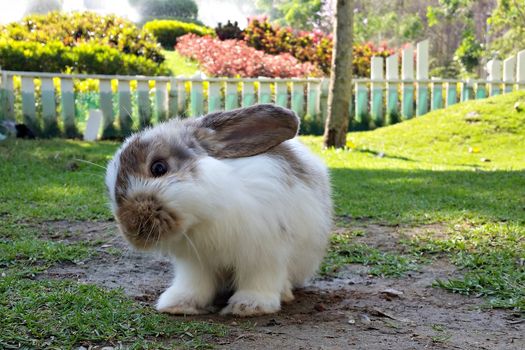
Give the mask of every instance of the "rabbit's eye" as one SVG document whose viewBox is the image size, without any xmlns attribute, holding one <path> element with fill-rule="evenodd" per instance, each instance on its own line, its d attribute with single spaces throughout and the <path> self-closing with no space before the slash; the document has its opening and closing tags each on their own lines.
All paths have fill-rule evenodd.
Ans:
<svg viewBox="0 0 525 350">
<path fill-rule="evenodd" d="M 151 173 L 154 177 L 158 177 L 162 176 L 168 172 L 168 167 L 165 161 L 156 161 L 151 165 L 150 169 Z"/>
</svg>

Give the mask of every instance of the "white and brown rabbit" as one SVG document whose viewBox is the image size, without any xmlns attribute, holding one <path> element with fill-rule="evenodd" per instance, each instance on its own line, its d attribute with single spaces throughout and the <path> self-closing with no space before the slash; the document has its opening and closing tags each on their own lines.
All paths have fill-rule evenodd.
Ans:
<svg viewBox="0 0 525 350">
<path fill-rule="evenodd" d="M 221 313 L 248 316 L 278 312 L 283 302 L 293 300 L 292 288 L 300 286 L 314 274 L 325 252 L 331 225 L 332 208 L 329 179 L 325 165 L 295 138 L 300 121 L 292 111 L 271 104 L 262 104 L 246 108 L 214 113 L 195 119 L 174 119 L 137 133 L 127 139 L 107 167 L 106 182 L 114 214 L 120 230 L 135 248 L 161 251 L 174 259 L 175 277 L 172 284 L 160 297 L 157 304 L 158 311 L 176 314 L 197 314 L 207 312 L 219 290 L 231 289 L 234 293 Z"/>
</svg>

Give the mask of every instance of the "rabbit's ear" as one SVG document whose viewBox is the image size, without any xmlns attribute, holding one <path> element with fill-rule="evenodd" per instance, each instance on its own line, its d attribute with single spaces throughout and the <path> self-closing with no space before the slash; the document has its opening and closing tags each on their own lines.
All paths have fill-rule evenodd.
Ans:
<svg viewBox="0 0 525 350">
<path fill-rule="evenodd" d="M 283 142 L 296 136 L 299 126 L 299 119 L 293 111 L 270 104 L 262 104 L 228 111 L 209 114 L 196 120 L 198 127 L 196 133 L 196 137 L 211 156 L 219 158 L 233 158 L 251 156 L 262 153 Z"/>
</svg>

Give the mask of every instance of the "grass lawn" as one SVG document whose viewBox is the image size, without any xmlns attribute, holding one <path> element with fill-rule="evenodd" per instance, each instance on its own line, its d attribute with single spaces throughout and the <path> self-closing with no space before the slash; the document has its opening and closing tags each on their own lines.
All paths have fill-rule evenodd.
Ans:
<svg viewBox="0 0 525 350">
<path fill-rule="evenodd" d="M 516 100 L 525 103 L 525 92 L 480 101 L 473 101 L 393 126 L 372 131 L 349 134 L 348 150 L 322 150 L 320 137 L 303 137 L 303 141 L 324 158 L 331 169 L 338 227 L 346 227 L 353 221 L 377 222 L 386 225 L 416 226 L 432 223 L 442 224 L 446 230 L 439 235 L 425 234 L 398 243 L 404 247 L 404 253 L 384 252 L 366 245 L 354 243 L 353 238 L 365 233 L 357 231 L 332 237 L 332 246 L 321 272 L 336 275 L 338 267 L 348 263 L 371 265 L 371 274 L 402 276 L 406 272 L 437 257 L 448 259 L 462 271 L 462 278 L 436 281 L 435 285 L 454 292 L 485 297 L 488 306 L 507 308 L 523 313 L 525 306 L 525 112 L 518 113 L 513 107 Z M 0 143 L 0 268 L 0 348 L 19 347 L 33 348 L 64 347 L 121 342 L 133 348 L 158 348 L 166 345 L 165 340 L 175 338 L 189 346 L 206 346 L 206 335 L 221 336 L 227 333 L 227 327 L 213 322 L 177 321 L 125 296 L 122 292 L 105 290 L 97 286 L 65 280 L 48 280 L 37 277 L 48 268 L 72 261 L 80 262 L 98 253 L 87 242 L 59 243 L 46 238 L 37 227 L 51 220 L 105 221 L 111 218 L 106 202 L 103 180 L 104 170 L 87 162 L 104 166 L 118 145 L 111 142 L 86 143 L 78 141 L 56 140 L 27 141 L 10 140 Z M 192 334 L 191 340 L 182 341 L 181 335 Z"/>
<path fill-rule="evenodd" d="M 163 50 L 162 52 L 166 59 L 166 63 L 168 67 L 171 71 L 173 76 L 183 75 L 189 77 L 195 74 L 199 70 L 198 63 L 180 55 L 177 51 L 173 50 Z"/>
</svg>

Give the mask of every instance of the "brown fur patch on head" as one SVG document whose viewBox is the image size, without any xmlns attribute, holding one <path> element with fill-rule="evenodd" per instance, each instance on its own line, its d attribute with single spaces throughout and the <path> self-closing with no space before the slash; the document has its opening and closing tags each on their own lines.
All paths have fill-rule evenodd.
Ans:
<svg viewBox="0 0 525 350">
<path fill-rule="evenodd" d="M 128 190 L 130 176 L 143 179 L 149 179 L 153 177 L 151 173 L 151 165 L 157 161 L 163 161 L 167 163 L 169 168 L 166 176 L 175 174 L 178 179 L 187 179 L 196 176 L 196 161 L 200 155 L 205 153 L 193 136 L 193 132 L 188 131 L 188 135 L 184 134 L 182 138 L 174 140 L 170 140 L 161 137 L 150 140 L 142 138 L 140 134 L 133 139 L 122 151 L 120 155 L 120 163 L 116 181 L 115 191 L 116 201 L 120 204 L 125 197 Z"/>
<path fill-rule="evenodd" d="M 145 166 L 148 158 L 150 143 L 143 141 L 138 137 L 135 137 L 123 150 L 120 155 L 118 172 L 116 180 L 115 192 L 117 203 L 120 203 L 127 190 L 128 184 L 128 176 L 146 177 L 150 174 Z"/>
<path fill-rule="evenodd" d="M 210 156 L 221 158 L 232 158 L 252 156 L 265 152 L 286 140 L 290 139 L 296 136 L 299 126 L 299 120 L 293 111 L 272 104 L 261 104 L 245 108 L 236 109 L 231 111 L 213 113 L 196 120 L 197 129 L 195 135 Z"/>
</svg>

